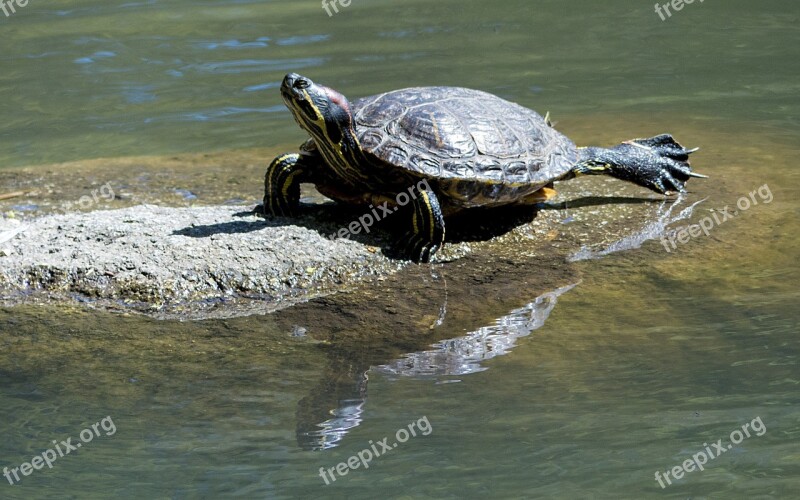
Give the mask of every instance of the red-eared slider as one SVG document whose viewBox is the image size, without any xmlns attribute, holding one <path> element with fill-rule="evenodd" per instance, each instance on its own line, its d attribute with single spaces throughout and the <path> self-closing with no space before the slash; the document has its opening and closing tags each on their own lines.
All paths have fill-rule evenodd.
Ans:
<svg viewBox="0 0 800 500">
<path fill-rule="evenodd" d="M 312 136 L 297 152 L 281 155 L 273 160 L 265 176 L 264 214 L 291 216 L 299 206 L 299 183 L 312 182 L 320 192 L 338 202 L 375 207 L 388 214 L 407 203 L 410 207 L 411 228 L 400 244 L 404 254 L 417 261 L 427 261 L 442 245 L 445 234 L 445 216 L 470 208 L 539 203 L 552 195 L 552 182 L 587 174 L 607 174 L 662 193 L 682 191 L 689 177 L 704 177 L 691 171 L 688 159 L 693 150 L 687 150 L 667 134 L 628 141 L 609 149 L 596 147 L 578 148 L 536 112 L 481 91 L 451 87 L 426 87 L 402 89 L 362 99 L 351 105 L 342 94 L 294 73 L 285 76 L 280 93 L 299 126 Z"/>
</svg>

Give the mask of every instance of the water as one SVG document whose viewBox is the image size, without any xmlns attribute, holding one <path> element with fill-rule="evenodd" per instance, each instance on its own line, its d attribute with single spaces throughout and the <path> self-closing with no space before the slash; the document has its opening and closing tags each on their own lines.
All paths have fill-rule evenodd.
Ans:
<svg viewBox="0 0 800 500">
<path fill-rule="evenodd" d="M 549 109 L 562 125 L 591 113 L 604 116 L 632 111 L 648 114 L 674 113 L 680 120 L 706 124 L 746 120 L 748 133 L 765 130 L 791 139 L 798 129 L 797 79 L 797 7 L 789 1 L 767 1 L 755 6 L 743 0 L 691 5 L 664 22 L 650 9 L 634 1 L 606 7 L 589 0 L 523 2 L 383 1 L 357 2 L 329 18 L 317 1 L 137 2 L 55 0 L 31 3 L 11 18 L 0 17 L 3 43 L 0 53 L 3 134 L 0 149 L 0 168 L 87 158 L 272 146 L 299 141 L 303 136 L 292 124 L 275 88 L 288 70 L 304 73 L 356 97 L 403 86 L 439 84 L 478 87 L 544 111 Z M 659 126 L 676 130 L 676 124 L 660 120 Z"/>
<path fill-rule="evenodd" d="M 405 86 L 439 84 L 477 87 L 553 115 L 559 129 L 581 144 L 603 144 L 669 130 L 689 146 L 702 145 L 694 166 L 712 179 L 691 182 L 697 222 L 765 185 L 772 195 L 727 221 L 675 248 L 650 240 L 639 249 L 552 268 L 534 260 L 512 270 L 490 260 L 480 262 L 482 281 L 470 282 L 458 265 L 418 270 L 331 301 L 319 301 L 271 316 L 207 322 L 164 322 L 62 309 L 0 309 L 0 467 L 14 467 L 109 415 L 117 428 L 12 486 L 0 477 L 0 497 L 135 498 L 377 498 L 650 498 L 793 498 L 800 487 L 798 440 L 798 194 L 798 7 L 791 1 L 693 3 L 663 22 L 649 3 L 569 1 L 439 2 L 356 1 L 330 18 L 315 1 L 52 1 L 31 3 L 9 18 L 0 15 L 0 89 L 0 169 L 94 158 L 267 148 L 274 155 L 304 139 L 277 96 L 276 86 L 287 70 L 298 71 L 354 97 Z M 663 490 L 653 475 L 670 469 L 758 417 L 765 428 Z M 424 417 L 431 433 L 412 438 L 326 486 L 319 468 L 330 468 Z M 335 428 L 323 435 L 312 434 L 323 420 Z M 547 315 L 520 316 L 521 309 Z"/>
</svg>

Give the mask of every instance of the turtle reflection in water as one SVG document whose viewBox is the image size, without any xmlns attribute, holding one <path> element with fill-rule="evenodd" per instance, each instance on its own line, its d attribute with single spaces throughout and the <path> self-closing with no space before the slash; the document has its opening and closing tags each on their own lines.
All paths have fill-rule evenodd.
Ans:
<svg viewBox="0 0 800 500">
<path fill-rule="evenodd" d="M 445 240 L 445 217 L 475 207 L 536 204 L 554 196 L 553 182 L 588 174 L 607 174 L 664 194 L 683 191 L 689 177 L 705 177 L 691 171 L 688 151 L 667 134 L 628 141 L 611 148 L 590 147 L 579 148 L 536 112 L 481 91 L 452 87 L 421 87 L 404 89 L 364 98 L 352 104 L 341 94 L 293 72 L 285 77 L 279 91 L 298 124 L 312 137 L 300 147 L 300 152 L 281 155 L 274 159 L 266 172 L 263 213 L 275 216 L 293 216 L 299 206 L 300 182 L 312 182 L 319 192 L 340 203 L 396 207 L 397 195 L 414 186 L 426 186 L 410 199 L 410 229 L 398 244 L 402 254 L 416 261 L 428 261 Z"/>
<path fill-rule="evenodd" d="M 341 353 L 331 353 L 330 362 L 321 383 L 315 387 L 313 392 L 298 404 L 296 433 L 299 446 L 306 450 L 322 450 L 336 447 L 352 429 L 361 424 L 367 397 L 368 372 L 380 373 L 390 379 L 409 377 L 420 379 L 434 379 L 442 383 L 457 381 L 451 376 L 463 376 L 488 369 L 482 363 L 496 357 L 508 354 L 515 346 L 517 341 L 543 326 L 562 295 L 574 288 L 577 284 L 570 284 L 542 294 L 531 302 L 495 320 L 492 324 L 479 328 L 460 337 L 439 341 L 426 350 L 406 354 L 401 358 L 377 365 L 366 365 Z"/>
</svg>

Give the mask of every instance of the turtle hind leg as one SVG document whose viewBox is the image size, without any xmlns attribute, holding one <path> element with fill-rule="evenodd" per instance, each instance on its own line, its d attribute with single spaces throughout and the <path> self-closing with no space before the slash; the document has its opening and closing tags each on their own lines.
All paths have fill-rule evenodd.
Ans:
<svg viewBox="0 0 800 500">
<path fill-rule="evenodd" d="M 705 178 L 705 176 L 692 171 L 689 162 L 689 155 L 698 149 L 686 149 L 669 134 L 663 134 L 655 137 L 631 140 L 610 148 L 601 148 L 595 147 L 581 148 L 579 161 L 565 179 L 587 174 L 605 174 L 646 187 L 662 194 L 685 191 L 685 183 L 691 178 Z"/>
<path fill-rule="evenodd" d="M 399 251 L 405 256 L 416 262 L 429 262 L 430 258 L 441 248 L 445 238 L 445 223 L 439 200 L 433 192 L 428 190 L 420 190 L 418 196 L 412 200 L 411 209 L 413 210 L 411 218 L 411 228 L 399 242 Z"/>
<path fill-rule="evenodd" d="M 295 153 L 279 155 L 270 164 L 265 175 L 265 193 L 263 201 L 263 211 L 264 215 L 281 216 L 291 216 L 296 214 L 299 208 L 300 184 L 306 174 L 301 156 Z"/>
</svg>

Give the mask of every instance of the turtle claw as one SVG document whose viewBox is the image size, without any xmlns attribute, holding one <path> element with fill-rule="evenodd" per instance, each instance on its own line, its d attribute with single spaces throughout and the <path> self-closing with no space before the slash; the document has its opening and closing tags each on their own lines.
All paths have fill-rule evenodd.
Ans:
<svg viewBox="0 0 800 500">
<path fill-rule="evenodd" d="M 683 183 L 677 180 L 667 172 L 663 172 L 662 177 L 654 182 L 654 186 L 658 192 L 665 194 L 682 193 L 686 191 Z"/>
<path fill-rule="evenodd" d="M 671 171 L 665 168 L 664 168 L 654 173 L 655 178 L 649 177 L 641 177 L 642 185 L 662 194 L 682 193 L 686 192 L 685 185 L 685 180 L 677 179 L 673 175 L 674 170 Z"/>
<path fill-rule="evenodd" d="M 630 181 L 662 194 L 673 192 L 685 192 L 685 183 L 690 178 L 707 178 L 707 176 L 692 172 L 689 162 L 689 155 L 700 148 L 686 149 L 669 134 L 663 134 L 652 138 L 638 139 L 625 142 L 608 150 L 610 154 L 606 162 L 610 167 L 609 173 L 619 179 Z"/>
</svg>

